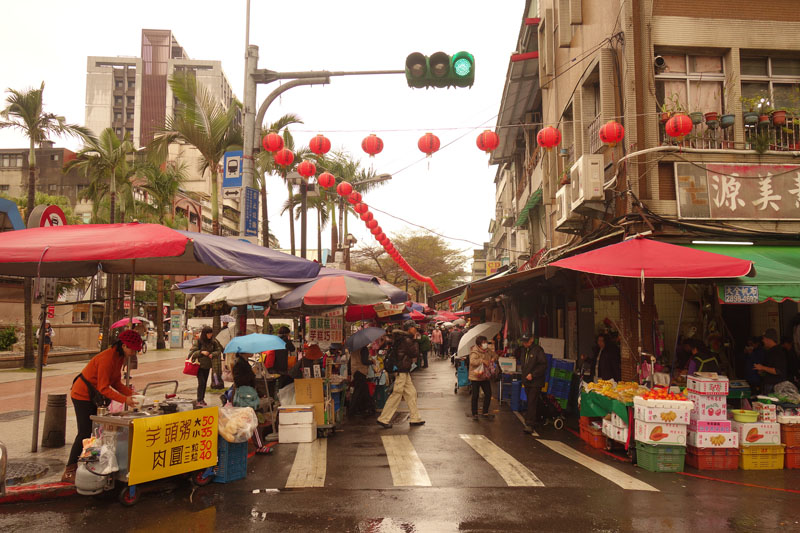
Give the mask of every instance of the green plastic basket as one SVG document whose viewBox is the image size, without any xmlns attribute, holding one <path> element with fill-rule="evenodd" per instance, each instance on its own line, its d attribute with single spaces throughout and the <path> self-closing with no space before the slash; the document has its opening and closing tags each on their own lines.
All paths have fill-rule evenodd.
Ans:
<svg viewBox="0 0 800 533">
<path fill-rule="evenodd" d="M 567 370 L 552 368 L 549 374 L 554 378 L 567 380 L 571 380 L 573 372 Z"/>
<path fill-rule="evenodd" d="M 682 446 L 666 445 L 652 445 L 638 442 L 636 443 L 637 459 L 637 465 L 647 470 L 653 472 L 683 472 L 684 466 L 686 449 Z"/>
</svg>

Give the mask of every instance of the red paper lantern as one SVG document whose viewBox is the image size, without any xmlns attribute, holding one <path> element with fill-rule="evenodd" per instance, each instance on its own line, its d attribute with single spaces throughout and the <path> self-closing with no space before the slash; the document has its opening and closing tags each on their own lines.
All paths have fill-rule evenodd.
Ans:
<svg viewBox="0 0 800 533">
<path fill-rule="evenodd" d="M 338 185 L 336 190 L 339 195 L 343 197 L 350 195 L 353 191 L 352 185 L 345 181 Z"/>
<path fill-rule="evenodd" d="M 278 133 L 272 132 L 264 136 L 262 140 L 262 145 L 265 150 L 269 152 L 274 153 L 284 148 L 284 140 Z"/>
<path fill-rule="evenodd" d="M 360 216 L 361 220 L 365 222 L 365 223 L 371 221 L 374 217 L 372 213 L 368 211 L 360 214 Z"/>
<path fill-rule="evenodd" d="M 675 139 L 679 142 L 683 140 L 684 137 L 692 131 L 693 125 L 692 121 L 687 115 L 677 114 L 667 121 L 665 128 L 667 134 Z"/>
<path fill-rule="evenodd" d="M 359 203 L 354 206 L 355 213 L 364 214 L 368 211 L 368 207 L 367 204 L 363 203 Z"/>
<path fill-rule="evenodd" d="M 324 172 L 317 177 L 317 181 L 320 186 L 324 188 L 328 188 L 332 187 L 335 183 L 335 178 L 330 172 Z"/>
<path fill-rule="evenodd" d="M 375 240 L 379 242 L 380 243 L 382 243 L 383 240 L 385 240 L 386 236 L 384 232 L 382 231 L 376 235 L 375 236 Z"/>
<path fill-rule="evenodd" d="M 550 150 L 561 142 L 562 137 L 560 132 L 556 127 L 549 126 L 539 131 L 537 135 L 537 141 L 538 145 L 543 147 L 548 150 Z"/>
<path fill-rule="evenodd" d="M 421 137 L 418 142 L 418 148 L 423 152 L 427 154 L 427 157 L 429 157 L 434 153 L 439 150 L 440 146 L 440 142 L 439 138 L 435 135 L 431 133 L 427 133 Z"/>
<path fill-rule="evenodd" d="M 297 172 L 302 176 L 307 179 L 314 175 L 316 172 L 316 167 L 314 163 L 309 160 L 305 160 L 299 164 L 297 168 Z"/>
<path fill-rule="evenodd" d="M 379 243 L 383 246 L 384 246 L 384 248 L 388 245 L 388 241 L 384 235 L 384 237 L 383 239 L 379 239 Z"/>
<path fill-rule="evenodd" d="M 364 152 L 368 154 L 372 157 L 379 153 L 383 150 L 384 144 L 382 140 L 374 134 L 371 134 L 362 140 L 362 148 Z"/>
<path fill-rule="evenodd" d="M 362 195 L 358 192 L 354 191 L 348 195 L 348 202 L 354 205 L 360 203 L 362 199 Z"/>
<path fill-rule="evenodd" d="M 367 228 L 372 229 L 378 227 L 378 222 L 374 218 L 369 220 L 366 223 Z"/>
<path fill-rule="evenodd" d="M 622 125 L 614 121 L 609 121 L 600 128 L 599 133 L 599 137 L 602 142 L 612 147 L 616 146 L 616 144 L 622 141 L 624 137 L 624 129 Z"/>
<path fill-rule="evenodd" d="M 317 134 L 309 143 L 309 147 L 312 152 L 318 155 L 322 155 L 328 152 L 331 148 L 331 143 L 329 139 L 321 134 Z"/>
<path fill-rule="evenodd" d="M 292 164 L 294 160 L 294 155 L 289 149 L 283 148 L 274 153 L 274 160 L 277 165 L 284 166 L 288 166 Z"/>
<path fill-rule="evenodd" d="M 382 232 L 382 230 L 380 226 L 379 226 L 376 221 L 376 225 L 370 229 L 371 233 L 373 236 L 377 235 Z"/>
<path fill-rule="evenodd" d="M 494 151 L 499 145 L 499 139 L 498 135 L 494 132 L 490 130 L 486 130 L 477 137 L 476 143 L 479 149 L 487 153 Z"/>
</svg>

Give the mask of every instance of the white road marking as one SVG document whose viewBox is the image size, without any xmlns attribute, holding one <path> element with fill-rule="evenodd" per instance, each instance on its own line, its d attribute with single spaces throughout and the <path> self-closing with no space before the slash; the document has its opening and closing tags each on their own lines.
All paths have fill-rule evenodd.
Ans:
<svg viewBox="0 0 800 533">
<path fill-rule="evenodd" d="M 659 492 L 658 489 L 616 469 L 606 464 L 589 457 L 577 451 L 563 442 L 539 439 L 538 441 L 559 454 L 578 463 L 601 476 L 616 484 L 626 490 L 634 490 Z"/>
<path fill-rule="evenodd" d="M 407 435 L 392 435 L 390 436 L 382 436 L 382 441 L 387 455 L 394 486 L 431 486 L 431 482 L 429 478 L 426 470 L 410 440 Z"/>
<path fill-rule="evenodd" d="M 327 459 L 327 439 L 318 439 L 310 443 L 299 443 L 292 469 L 286 484 L 286 488 L 295 488 L 324 487 L 325 483 Z"/>
<path fill-rule="evenodd" d="M 273 488 L 269 488 L 267 489 L 253 489 L 252 492 L 253 494 L 266 493 L 275 493 L 279 492 L 279 489 Z"/>
<path fill-rule="evenodd" d="M 544 486 L 544 484 L 526 467 L 483 435 L 478 435 L 460 434 L 460 438 L 466 442 L 491 465 L 492 465 L 509 486 L 515 487 L 526 486 Z"/>
<path fill-rule="evenodd" d="M 514 411 L 514 413 L 517 417 L 522 423 L 524 425 L 526 425 L 524 417 L 517 411 Z M 534 430 L 531 435 L 534 437 L 539 437 L 540 435 Z"/>
</svg>

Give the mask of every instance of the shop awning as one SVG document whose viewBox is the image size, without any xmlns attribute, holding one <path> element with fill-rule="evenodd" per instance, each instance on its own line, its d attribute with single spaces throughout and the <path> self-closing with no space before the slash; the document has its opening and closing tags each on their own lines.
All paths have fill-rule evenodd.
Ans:
<svg viewBox="0 0 800 533">
<path fill-rule="evenodd" d="M 732 279 L 728 281 L 718 282 L 718 295 L 721 303 L 761 303 L 769 300 L 779 302 L 788 300 L 800 302 L 800 246 L 734 245 L 712 245 L 686 245 L 691 248 L 748 260 L 754 262 L 756 273 L 754 277 Z"/>
<path fill-rule="evenodd" d="M 524 226 L 527 222 L 529 217 L 529 211 L 542 201 L 542 188 L 540 187 L 532 193 L 528 199 L 525 205 L 521 210 L 515 224 L 518 227 Z"/>
</svg>

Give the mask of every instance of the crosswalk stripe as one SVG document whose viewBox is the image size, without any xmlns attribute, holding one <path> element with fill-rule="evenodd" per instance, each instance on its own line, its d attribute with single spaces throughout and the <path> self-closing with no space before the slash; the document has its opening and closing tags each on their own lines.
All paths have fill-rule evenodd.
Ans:
<svg viewBox="0 0 800 533">
<path fill-rule="evenodd" d="M 387 455 L 394 486 L 431 486 L 431 482 L 429 478 L 426 470 L 410 440 L 407 435 L 391 435 L 389 436 L 382 436 L 382 441 Z"/>
<path fill-rule="evenodd" d="M 460 434 L 460 438 L 466 442 L 491 465 L 492 465 L 509 486 L 515 487 L 526 486 L 544 486 L 544 484 L 526 467 L 490 440 L 482 435 L 478 435 Z"/>
<path fill-rule="evenodd" d="M 286 488 L 324 487 L 325 483 L 327 459 L 327 439 L 318 439 L 310 443 L 299 443 L 294 462 L 288 479 L 286 484 Z"/>
<path fill-rule="evenodd" d="M 517 417 L 522 423 L 523 425 L 527 425 L 524 418 L 518 411 L 514 411 L 514 413 Z M 539 437 L 539 435 L 535 430 L 530 434 L 534 437 Z"/>
<path fill-rule="evenodd" d="M 539 439 L 538 441 L 557 453 L 578 463 L 626 490 L 654 491 L 659 493 L 658 489 L 595 459 L 589 457 L 577 451 L 563 442 Z"/>
</svg>

